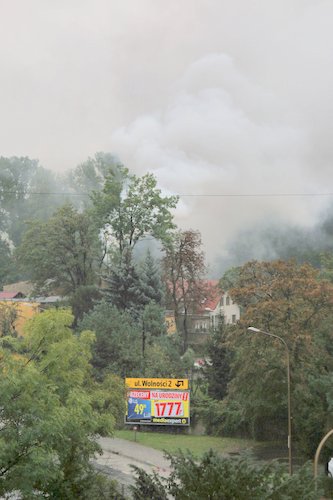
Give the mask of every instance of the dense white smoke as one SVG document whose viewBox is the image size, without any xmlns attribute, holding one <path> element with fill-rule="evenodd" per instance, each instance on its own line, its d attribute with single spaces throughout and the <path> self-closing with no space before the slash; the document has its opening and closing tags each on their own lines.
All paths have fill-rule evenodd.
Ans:
<svg viewBox="0 0 333 500">
<path fill-rule="evenodd" d="M 134 173 L 155 172 L 164 191 L 184 195 L 176 212 L 177 223 L 182 227 L 200 229 L 209 262 L 226 254 L 229 243 L 239 231 L 250 229 L 253 223 L 299 224 L 310 228 L 330 201 L 328 196 L 296 197 L 218 197 L 213 195 L 229 195 L 326 193 L 331 191 L 333 144 L 331 133 L 333 117 L 333 63 L 333 3 L 323 0 L 281 0 L 277 2 L 238 0 L 170 0 L 166 2 L 150 0 L 112 2 L 108 0 L 28 1 L 13 0 L 4 4 L 0 22 L 1 92 L 0 154 L 4 156 L 25 155 L 39 159 L 45 167 L 61 171 L 73 167 L 98 151 L 115 153 Z"/>
<path fill-rule="evenodd" d="M 209 260 L 224 252 L 225 245 L 238 231 L 246 229 L 259 220 L 278 219 L 283 223 L 299 223 L 307 225 L 313 223 L 322 207 L 322 198 L 313 197 L 274 196 L 279 194 L 316 193 L 316 188 L 303 173 L 305 168 L 308 136 L 297 115 L 293 116 L 283 99 L 247 78 L 236 66 L 230 56 L 223 54 L 211 54 L 191 64 L 176 84 L 166 106 L 157 113 L 140 116 L 129 125 L 118 130 L 112 135 L 112 144 L 126 165 L 142 173 L 148 170 L 155 172 L 162 186 L 181 195 L 181 204 L 176 213 L 177 222 L 182 226 L 201 230 Z"/>
</svg>

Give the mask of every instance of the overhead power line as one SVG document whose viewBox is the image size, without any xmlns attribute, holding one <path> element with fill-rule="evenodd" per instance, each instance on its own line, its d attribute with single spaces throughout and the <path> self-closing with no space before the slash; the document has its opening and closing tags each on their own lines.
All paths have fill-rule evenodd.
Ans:
<svg viewBox="0 0 333 500">
<path fill-rule="evenodd" d="M 322 196 L 333 196 L 333 193 L 182 193 L 175 195 L 183 198 L 187 197 L 200 198 L 264 198 L 262 197 L 270 198 L 299 197 Z M 0 194 L 12 194 L 26 196 L 90 196 L 90 193 L 78 193 L 70 192 L 72 193 L 56 192 L 39 192 L 33 191 L 29 192 L 17 191 L 4 191 L 0 190 Z"/>
<path fill-rule="evenodd" d="M 238 197 L 328 197 L 333 196 L 333 192 L 328 193 L 205 193 L 186 193 L 176 194 L 180 197 L 219 197 L 223 198 Z M 27 196 L 48 196 L 52 195 L 57 196 L 90 196 L 90 193 L 80 192 L 32 192 L 10 191 L 6 191 L 0 190 L 0 194 L 9 194 Z"/>
<path fill-rule="evenodd" d="M 211 193 L 207 194 L 180 194 L 177 196 L 184 197 L 304 197 L 325 196 L 333 196 L 333 193 L 232 193 L 214 194 Z"/>
</svg>

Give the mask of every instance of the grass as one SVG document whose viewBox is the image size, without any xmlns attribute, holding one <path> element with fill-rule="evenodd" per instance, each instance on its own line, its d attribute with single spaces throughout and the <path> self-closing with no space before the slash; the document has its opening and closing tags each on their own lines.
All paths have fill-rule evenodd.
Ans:
<svg viewBox="0 0 333 500">
<path fill-rule="evenodd" d="M 256 445 L 256 441 L 242 439 L 207 436 L 201 436 L 181 434 L 170 434 L 158 432 L 149 432 L 128 430 L 116 430 L 115 437 L 132 441 L 136 440 L 140 444 L 171 453 L 176 453 L 180 448 L 182 451 L 189 450 L 196 456 L 200 456 L 205 452 L 212 449 L 219 453 L 236 453 L 242 450 L 247 449 Z"/>
</svg>

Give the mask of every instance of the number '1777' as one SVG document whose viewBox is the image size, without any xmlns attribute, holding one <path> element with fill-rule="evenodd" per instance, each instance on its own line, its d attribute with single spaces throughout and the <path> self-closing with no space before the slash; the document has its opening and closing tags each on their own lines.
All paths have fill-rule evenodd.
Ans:
<svg viewBox="0 0 333 500">
<path fill-rule="evenodd" d="M 181 401 L 171 401 L 169 402 L 156 402 L 154 406 L 155 406 L 155 416 L 160 417 L 167 417 L 182 416 L 183 414 L 183 405 Z"/>
</svg>

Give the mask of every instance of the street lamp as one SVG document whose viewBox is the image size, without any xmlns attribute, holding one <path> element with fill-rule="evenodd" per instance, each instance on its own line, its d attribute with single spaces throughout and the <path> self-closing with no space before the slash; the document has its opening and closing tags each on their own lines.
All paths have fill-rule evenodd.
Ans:
<svg viewBox="0 0 333 500">
<path fill-rule="evenodd" d="M 288 403 L 288 444 L 289 466 L 289 474 L 292 475 L 292 440 L 291 435 L 292 437 L 291 418 L 291 402 L 290 379 L 290 360 L 289 349 L 287 344 L 284 339 L 276 335 L 259 329 L 251 326 L 252 327 L 248 327 L 248 330 L 257 333 L 261 333 L 267 336 L 272 337 L 281 341 L 284 346 L 286 350 L 287 368 L 287 381 Z"/>
</svg>

